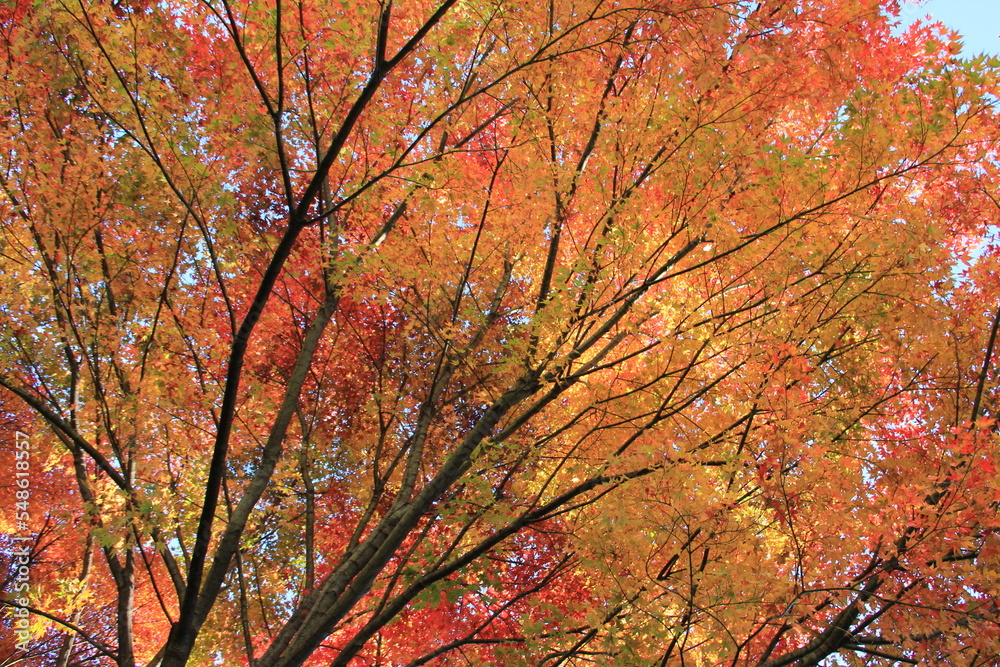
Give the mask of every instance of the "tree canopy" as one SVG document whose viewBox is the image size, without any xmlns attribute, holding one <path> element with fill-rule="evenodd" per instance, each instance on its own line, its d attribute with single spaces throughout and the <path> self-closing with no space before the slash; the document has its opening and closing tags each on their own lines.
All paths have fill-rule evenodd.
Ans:
<svg viewBox="0 0 1000 667">
<path fill-rule="evenodd" d="M 995 665 L 1000 663 L 1000 448 L 998 178 L 997 59 L 959 58 L 956 37 L 930 25 L 896 26 L 891 0 L 388 0 L 6 1 L 0 4 L 0 189 L 0 363 L 2 665 L 191 665 L 628 665 Z"/>
</svg>

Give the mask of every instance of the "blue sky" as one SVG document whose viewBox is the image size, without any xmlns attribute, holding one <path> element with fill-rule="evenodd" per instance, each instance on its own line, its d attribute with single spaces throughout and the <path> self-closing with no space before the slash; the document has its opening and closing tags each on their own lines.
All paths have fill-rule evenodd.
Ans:
<svg viewBox="0 0 1000 667">
<path fill-rule="evenodd" d="M 939 21 L 962 34 L 964 44 L 963 55 L 972 56 L 982 52 L 1000 56 L 1000 0 L 930 0 L 922 4 L 908 2 L 903 4 L 901 17 L 905 24 L 923 17 L 928 14 L 932 15 L 934 20 Z"/>
</svg>

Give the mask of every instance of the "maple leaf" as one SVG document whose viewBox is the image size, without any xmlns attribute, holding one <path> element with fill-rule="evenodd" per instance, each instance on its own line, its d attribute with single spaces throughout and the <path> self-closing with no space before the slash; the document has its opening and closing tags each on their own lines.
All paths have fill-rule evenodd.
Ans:
<svg viewBox="0 0 1000 667">
<path fill-rule="evenodd" d="M 3 605 L 1 659 L 39 664 L 180 665 L 675 664 L 820 665 L 824 660 L 986 665 L 1000 655 L 996 554 L 997 354 L 1000 251 L 995 242 L 998 128 L 996 59 L 957 60 L 952 38 L 923 25 L 895 32 L 896 2 L 812 0 L 781 3 L 393 1 L 375 3 L 170 1 L 11 5 L 0 8 L 5 125 L 0 130 L 0 290 L 0 403 Z"/>
</svg>

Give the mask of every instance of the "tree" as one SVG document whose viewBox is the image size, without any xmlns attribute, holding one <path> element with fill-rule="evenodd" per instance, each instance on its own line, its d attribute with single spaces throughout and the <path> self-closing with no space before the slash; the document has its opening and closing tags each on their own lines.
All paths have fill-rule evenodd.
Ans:
<svg viewBox="0 0 1000 667">
<path fill-rule="evenodd" d="M 995 343 L 998 335 L 996 60 L 956 58 L 954 40 L 924 25 L 893 32 L 894 3 L 865 0 L 607 2 L 595 0 L 331 3 L 310 0 L 14 3 L 3 9 L 2 253 L 4 414 L 31 440 L 30 531 L 3 517 L 4 548 L 29 543 L 30 602 L 13 592 L 19 561 L 7 558 L 7 629 L 28 610 L 32 641 L 5 649 L 32 664 L 202 665 L 647 664 L 815 665 L 833 655 L 838 664 L 996 664 L 1000 655 Z M 6 470 L 15 470 L 15 437 L 5 433 Z"/>
</svg>

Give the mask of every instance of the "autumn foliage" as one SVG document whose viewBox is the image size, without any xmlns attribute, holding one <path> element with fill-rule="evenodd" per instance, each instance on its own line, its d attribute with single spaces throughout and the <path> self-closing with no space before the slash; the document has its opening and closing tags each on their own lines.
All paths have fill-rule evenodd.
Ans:
<svg viewBox="0 0 1000 667">
<path fill-rule="evenodd" d="M 1000 663 L 1000 434 L 998 184 L 997 60 L 959 57 L 954 39 L 933 26 L 894 27 L 898 4 L 887 0 L 438 1 L 212 0 L 17 2 L 0 5 L 0 254 L 0 581 L 0 664 L 290 667 L 294 665 L 855 665 Z"/>
</svg>

